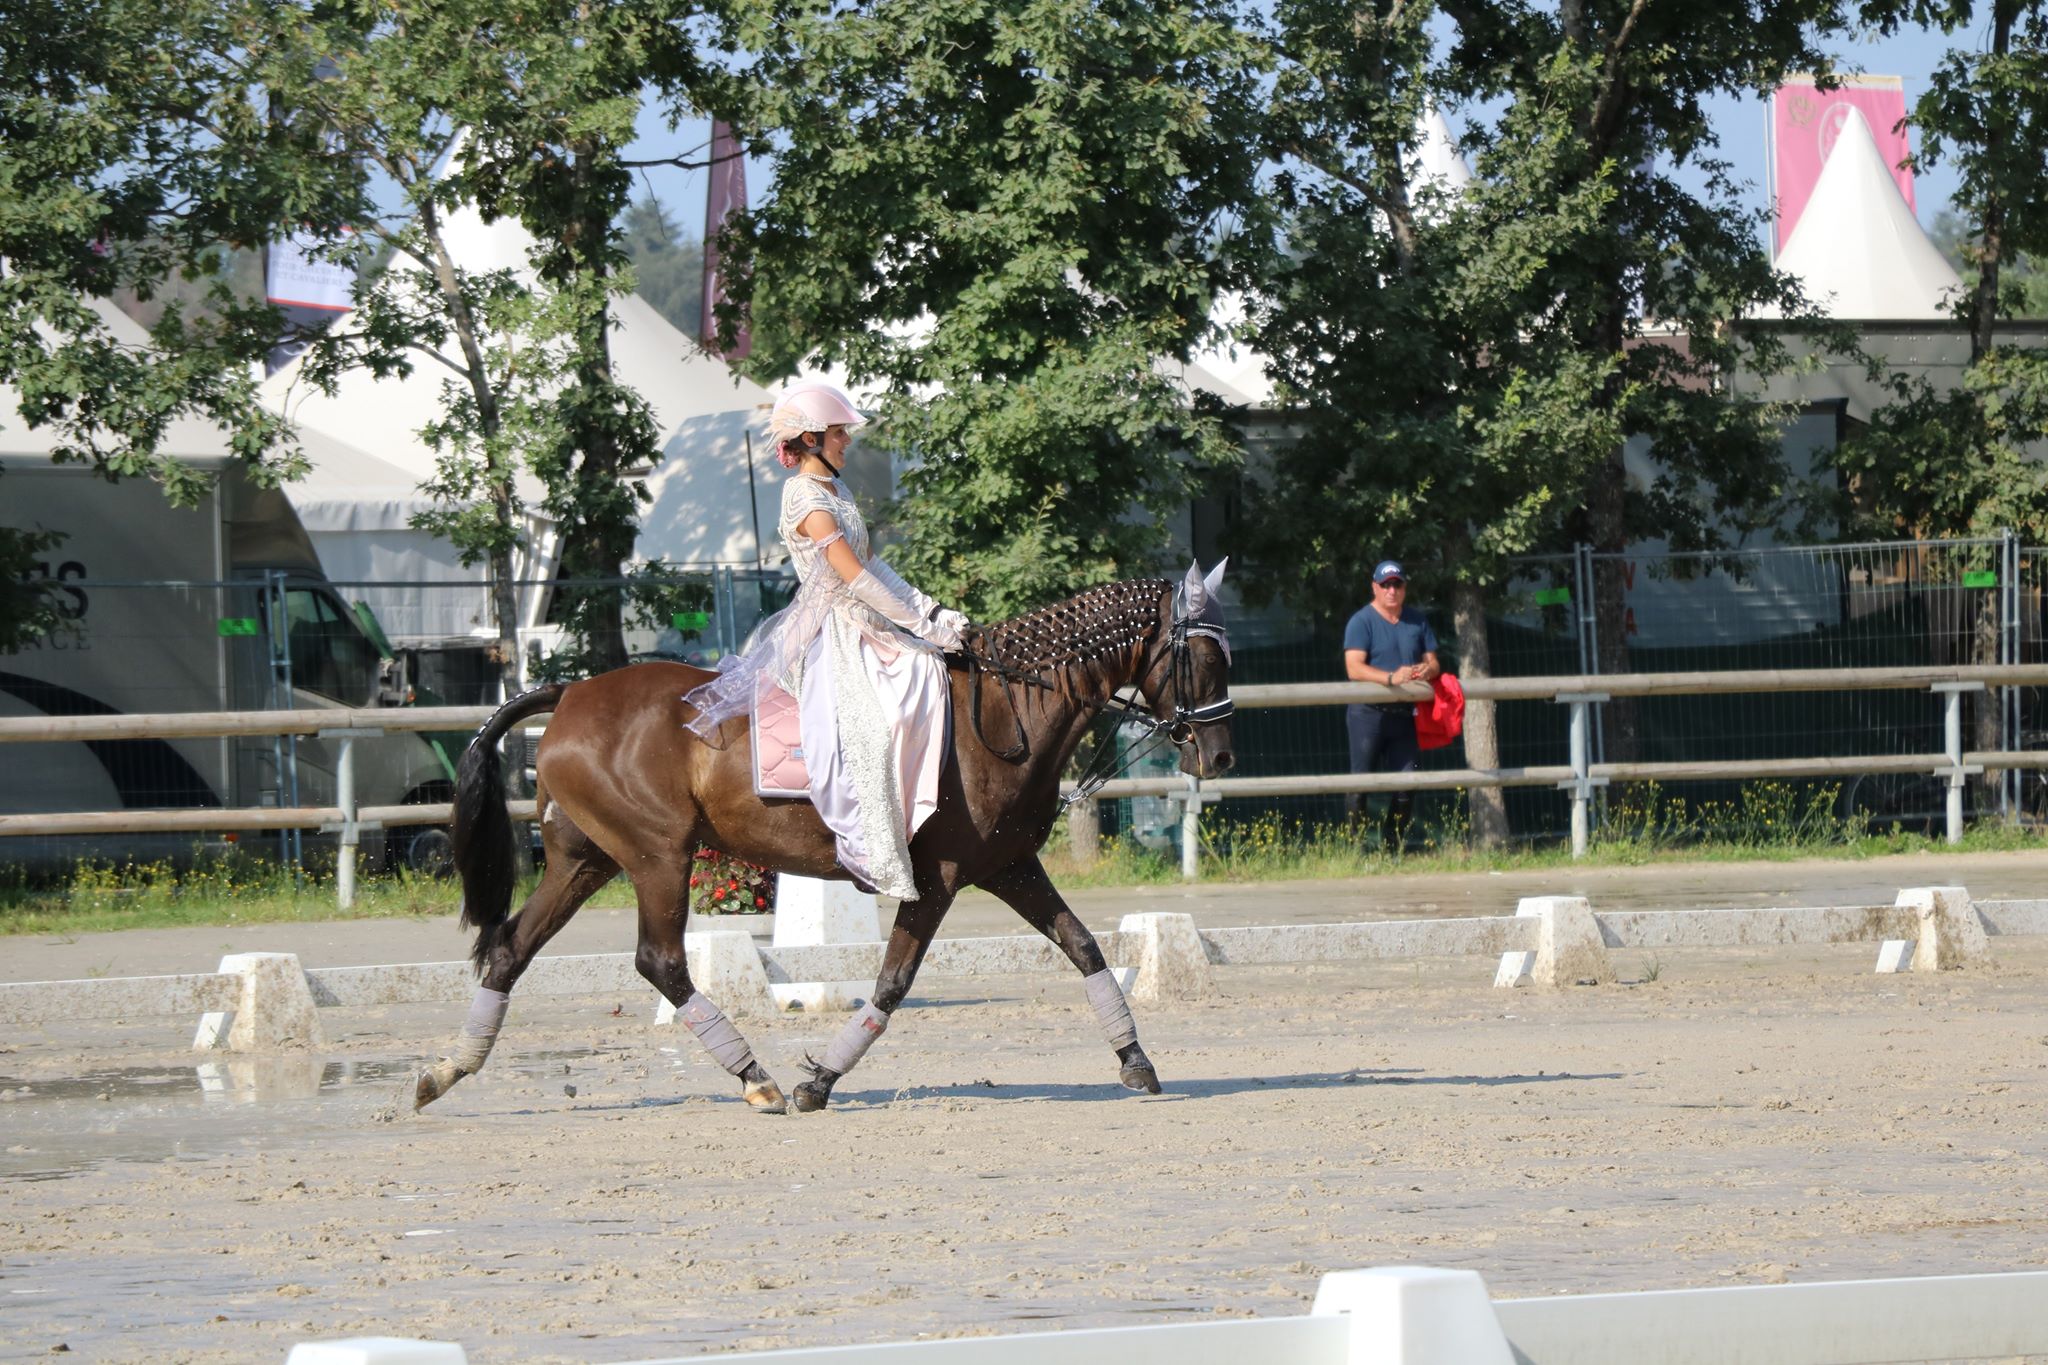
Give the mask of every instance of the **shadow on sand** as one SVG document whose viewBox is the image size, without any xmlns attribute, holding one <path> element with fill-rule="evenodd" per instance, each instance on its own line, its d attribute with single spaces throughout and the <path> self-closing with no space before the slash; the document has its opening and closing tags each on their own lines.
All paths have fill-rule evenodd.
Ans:
<svg viewBox="0 0 2048 1365">
<path fill-rule="evenodd" d="M 1051 1100 L 1093 1102 L 1138 1098 L 1157 1101 L 1208 1098 L 1265 1091 L 1320 1090 L 1350 1086 L 1413 1085 L 1498 1086 L 1620 1079 L 1623 1073 L 1550 1073 L 1490 1075 L 1424 1075 L 1413 1069 L 1359 1069 L 1337 1072 L 1209 1079 L 1163 1080 L 1164 1093 L 1159 1096 L 1139 1096 L 1116 1083 L 1054 1084 L 1000 1084 L 983 1082 L 905 1087 L 898 1090 L 837 1090 L 833 1097 L 833 1105 L 884 1105 L 892 1102 L 949 1097 L 982 1098 L 1006 1101 Z"/>
</svg>

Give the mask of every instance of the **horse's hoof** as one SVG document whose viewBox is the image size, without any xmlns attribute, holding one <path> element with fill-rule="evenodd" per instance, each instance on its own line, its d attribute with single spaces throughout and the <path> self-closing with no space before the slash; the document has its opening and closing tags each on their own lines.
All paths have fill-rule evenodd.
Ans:
<svg viewBox="0 0 2048 1365">
<path fill-rule="evenodd" d="M 787 1099 L 779 1086 L 771 1079 L 762 1082 L 746 1084 L 743 1094 L 745 1101 L 756 1113 L 781 1115 L 787 1112 Z"/>
<path fill-rule="evenodd" d="M 1156 1072 L 1148 1060 L 1139 1057 L 1121 1068 L 1120 1079 L 1125 1088 L 1157 1095 L 1162 1092 Z"/>
<path fill-rule="evenodd" d="M 794 1107 L 799 1112 L 816 1112 L 825 1108 L 830 1097 L 830 1085 L 813 1080 L 800 1083 L 795 1087 L 793 1094 Z"/>
<path fill-rule="evenodd" d="M 435 1065 L 421 1070 L 417 1078 L 414 1093 L 414 1108 L 416 1112 L 444 1095 L 466 1074 L 454 1063 L 445 1059 Z"/>
</svg>

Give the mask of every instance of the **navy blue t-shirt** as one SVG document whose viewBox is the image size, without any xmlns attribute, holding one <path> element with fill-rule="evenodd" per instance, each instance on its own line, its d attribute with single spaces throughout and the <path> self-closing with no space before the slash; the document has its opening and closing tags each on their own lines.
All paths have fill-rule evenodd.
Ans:
<svg viewBox="0 0 2048 1365">
<path fill-rule="evenodd" d="M 1422 664 L 1425 654 L 1438 651 L 1437 638 L 1422 612 L 1414 607 L 1402 607 L 1399 623 L 1388 623 L 1373 606 L 1368 605 L 1357 612 L 1348 622 L 1343 637 L 1343 650 L 1363 650 L 1369 666 L 1389 672 L 1402 667 Z"/>
</svg>

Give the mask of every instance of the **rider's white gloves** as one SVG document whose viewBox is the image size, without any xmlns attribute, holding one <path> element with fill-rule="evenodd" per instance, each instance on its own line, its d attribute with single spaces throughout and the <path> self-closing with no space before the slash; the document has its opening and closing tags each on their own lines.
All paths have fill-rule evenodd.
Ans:
<svg viewBox="0 0 2048 1365">
<path fill-rule="evenodd" d="M 876 560 L 847 586 L 851 595 L 897 626 L 943 649 L 954 650 L 961 646 L 959 627 L 922 614 L 909 597 L 892 590 L 892 586 L 874 571 L 881 561 Z M 890 570 L 888 575 L 899 584 L 903 581 Z"/>
</svg>

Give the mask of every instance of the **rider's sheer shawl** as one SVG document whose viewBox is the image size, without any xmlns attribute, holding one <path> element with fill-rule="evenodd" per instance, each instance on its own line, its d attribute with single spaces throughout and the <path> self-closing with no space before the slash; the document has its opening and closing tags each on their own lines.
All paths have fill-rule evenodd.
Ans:
<svg viewBox="0 0 2048 1365">
<path fill-rule="evenodd" d="M 864 522 L 836 484 L 798 473 L 785 481 L 778 531 L 791 555 L 801 585 L 790 605 L 762 620 L 739 651 L 720 660 L 717 677 L 684 695 L 698 713 L 684 724 L 707 741 L 718 743 L 717 729 L 727 720 L 750 713 L 761 695 L 774 686 L 798 695 L 806 659 L 835 609 L 863 612 L 886 630 L 888 624 L 849 594 L 837 574 L 823 559 L 832 537 L 815 543 L 796 528 L 814 509 L 831 512 L 850 548 L 865 563 L 870 550 Z"/>
</svg>

